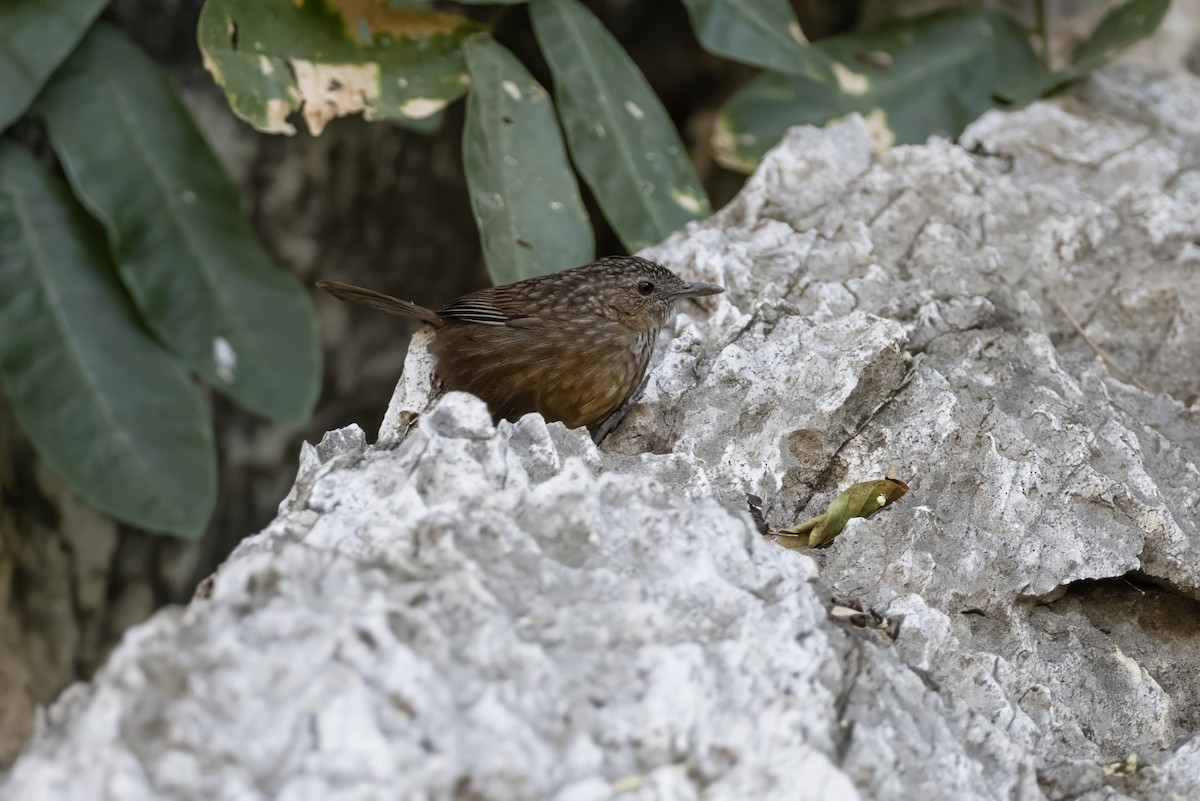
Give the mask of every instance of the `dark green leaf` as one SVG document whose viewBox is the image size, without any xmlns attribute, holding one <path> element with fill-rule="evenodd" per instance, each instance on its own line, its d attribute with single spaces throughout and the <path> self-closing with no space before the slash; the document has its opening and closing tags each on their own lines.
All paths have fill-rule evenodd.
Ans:
<svg viewBox="0 0 1200 801">
<path fill-rule="evenodd" d="M 0 376 L 16 417 L 45 460 L 91 504 L 139 527 L 191 537 L 200 534 L 215 499 L 215 459 L 211 433 L 200 393 L 177 364 L 139 326 L 136 315 L 113 276 L 102 235 L 62 188 L 22 148 L 0 141 Z"/>
<path fill-rule="evenodd" d="M 1027 103 L 1059 89 L 1106 65 L 1122 50 L 1153 32 L 1161 22 L 1169 6 L 1169 0 L 1132 0 L 1110 10 L 1088 40 L 1078 47 L 1073 55 L 1072 64 L 1066 69 L 1040 75 L 1022 82 L 1006 82 L 1001 91 L 1003 97 L 1013 103 Z"/>
<path fill-rule="evenodd" d="M 269 263 L 239 209 L 239 194 L 214 157 L 162 72 L 114 28 L 98 24 L 48 85 L 41 101 L 53 144 L 77 194 L 105 226 L 121 278 L 153 331 L 209 383 L 255 411 L 280 420 L 307 417 L 316 399 L 320 373 L 317 328 L 310 302 L 296 279 Z"/>
<path fill-rule="evenodd" d="M 788 0 L 684 0 L 697 38 L 704 47 L 715 54 L 782 73 L 804 76 L 816 81 L 834 85 L 834 78 L 827 56 L 817 48 L 809 47 Z"/>
<path fill-rule="evenodd" d="M 831 59 L 839 88 L 833 88 L 799 77 L 765 73 L 749 83 L 721 110 L 713 145 L 721 164 L 748 172 L 791 126 L 806 124 L 822 125 L 856 111 L 867 117 L 882 145 L 922 143 L 932 136 L 954 137 L 985 111 L 1000 105 L 1001 87 L 1041 80 L 1047 72 L 1029 44 L 1027 32 L 1002 11 L 943 12 L 890 24 L 864 33 L 834 37 L 814 44 Z"/>
<path fill-rule="evenodd" d="M 432 7 L 436 4 L 437 0 L 391 0 L 391 6 L 401 8 L 428 8 Z M 516 5 L 529 2 L 529 0 L 456 0 L 463 5 Z"/>
<path fill-rule="evenodd" d="M 464 51 L 472 79 L 463 138 L 463 158 L 473 212 L 481 234 L 484 253 L 494 283 L 503 284 L 591 262 L 594 256 L 593 234 L 547 93 L 510 52 L 483 33 L 466 40 Z"/>
<path fill-rule="evenodd" d="M 197 34 L 206 65 L 216 82 L 224 88 L 234 112 L 262 132 L 292 134 L 295 130 L 287 118 L 294 111 L 301 109 L 311 132 L 317 136 L 332 118 L 361 112 L 369 119 L 419 119 L 429 117 L 466 92 L 469 83 L 460 48 L 463 39 L 483 26 L 457 14 L 391 6 L 384 0 L 207 0 L 201 13 Z"/>
<path fill-rule="evenodd" d="M 554 77 L 556 100 L 573 160 L 591 189 L 605 215 L 626 247 L 632 251 L 657 243 L 688 222 L 712 213 L 709 201 L 670 118 L 635 64 L 595 16 L 576 0 L 533 0 L 529 5 L 535 33 Z"/>
<path fill-rule="evenodd" d="M 4 129 L 25 113 L 50 75 L 68 55 L 106 5 L 108 0 L 4 0 L 0 5 L 0 130 Z"/>
<path fill-rule="evenodd" d="M 1078 76 L 1102 67 L 1128 46 L 1150 35 L 1160 24 L 1170 5 L 1170 0 L 1132 0 L 1110 10 L 1089 39 L 1079 46 L 1073 55 L 1071 72 Z"/>
</svg>

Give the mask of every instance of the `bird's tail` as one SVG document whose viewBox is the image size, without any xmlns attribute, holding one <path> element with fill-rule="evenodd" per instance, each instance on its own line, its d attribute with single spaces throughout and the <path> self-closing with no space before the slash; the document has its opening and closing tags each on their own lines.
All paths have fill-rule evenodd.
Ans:
<svg viewBox="0 0 1200 801">
<path fill-rule="evenodd" d="M 366 306 L 392 314 L 417 319 L 435 326 L 440 326 L 445 322 L 435 311 L 383 293 L 349 284 L 333 281 L 317 281 L 316 286 L 338 299 Z"/>
</svg>

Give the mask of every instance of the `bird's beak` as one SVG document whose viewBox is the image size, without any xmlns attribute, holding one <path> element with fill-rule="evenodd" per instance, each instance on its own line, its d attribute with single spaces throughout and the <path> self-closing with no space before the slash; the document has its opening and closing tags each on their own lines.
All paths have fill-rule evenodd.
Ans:
<svg viewBox="0 0 1200 801">
<path fill-rule="evenodd" d="M 725 291 L 723 287 L 711 284 L 698 282 L 689 282 L 684 284 L 681 288 L 672 295 L 673 299 L 696 297 L 706 296 L 721 293 Z"/>
</svg>

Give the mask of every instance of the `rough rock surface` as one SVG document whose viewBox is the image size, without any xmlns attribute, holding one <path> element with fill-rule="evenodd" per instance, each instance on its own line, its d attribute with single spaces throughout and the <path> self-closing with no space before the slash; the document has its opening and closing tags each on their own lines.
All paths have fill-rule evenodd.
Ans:
<svg viewBox="0 0 1200 801">
<path fill-rule="evenodd" d="M 36 738 L 0 788 L 0 799 L 556 799 L 1159 799 L 1200 797 L 1200 413 L 1200 113 L 1200 80 L 1111 70 L 1073 97 L 979 120 L 961 141 L 874 153 L 862 121 L 791 132 L 730 207 L 648 252 L 688 277 L 725 284 L 729 292 L 683 308 L 665 335 L 643 400 L 603 445 L 534 416 L 493 428 L 481 403 L 461 393 L 436 398 L 423 343 L 417 340 L 375 446 L 353 427 L 303 451 L 299 478 L 271 527 L 243 544 L 191 606 L 162 613 L 130 633 L 92 684 L 76 686 L 48 711 Z M 829 549 L 797 554 L 760 536 L 745 509 L 745 493 L 759 494 L 775 526 L 815 513 L 846 484 L 879 477 L 892 464 L 913 490 L 891 510 L 851 524 Z M 1134 378 L 1106 366 L 1088 340 Z"/>
</svg>

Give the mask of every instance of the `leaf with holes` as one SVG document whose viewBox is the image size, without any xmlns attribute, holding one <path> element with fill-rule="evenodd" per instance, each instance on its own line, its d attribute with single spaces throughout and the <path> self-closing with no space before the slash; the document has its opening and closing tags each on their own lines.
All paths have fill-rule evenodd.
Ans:
<svg viewBox="0 0 1200 801">
<path fill-rule="evenodd" d="M 197 33 L 206 66 L 216 82 L 224 88 L 234 112 L 262 132 L 293 134 L 296 128 L 286 118 L 295 111 L 301 111 L 312 135 L 319 135 L 331 119 L 361 112 L 369 119 L 422 119 L 434 114 L 465 93 L 469 82 L 460 48 L 463 39 L 483 26 L 457 14 L 393 6 L 386 0 L 207 0 L 201 12 Z"/>
<path fill-rule="evenodd" d="M 594 259 L 593 232 L 572 171 L 549 97 L 516 57 L 484 33 L 467 40 L 464 49 L 472 80 L 463 135 L 463 159 L 473 213 L 481 234 L 484 254 L 494 283 L 503 284 L 587 263 Z"/>
<path fill-rule="evenodd" d="M 690 221 L 711 214 L 709 200 L 669 116 L 630 57 L 596 17 L 577 0 L 532 0 L 530 8 L 535 34 L 553 75 L 555 98 L 573 160 L 595 196 L 608 221 L 629 250 L 634 251 L 655 244 Z"/>
<path fill-rule="evenodd" d="M 208 382 L 251 410 L 276 419 L 305 419 L 316 401 L 320 372 L 317 327 L 310 301 L 296 279 L 269 263 L 239 209 L 239 195 L 204 141 L 164 74 L 115 28 L 98 24 L 50 82 L 40 101 L 53 146 L 77 195 L 105 226 L 121 278 L 153 332 Z"/>
<path fill-rule="evenodd" d="M 855 112 L 865 115 L 880 146 L 926 142 L 930 136 L 954 137 L 987 110 L 1001 106 L 1002 87 L 1040 79 L 1047 73 L 1029 44 L 1028 32 L 1004 13 L 992 11 L 945 12 L 894 22 L 867 32 L 833 37 L 813 45 L 830 58 L 838 85 L 832 87 L 800 77 L 765 72 L 741 89 L 720 112 L 713 141 L 716 157 L 724 166 L 749 172 L 790 127 L 803 124 L 822 125 Z"/>
<path fill-rule="evenodd" d="M 202 531 L 215 501 L 216 477 L 214 445 L 201 395 L 180 366 L 144 332 L 112 272 L 101 232 L 57 182 L 22 148 L 0 141 L 0 378 L 18 421 L 47 463 L 90 503 L 124 521 L 154 531 L 195 538 Z"/>
<path fill-rule="evenodd" d="M 0 130 L 4 129 L 25 113 L 48 78 L 69 54 L 107 4 L 107 0 L 6 0 L 0 6 Z"/>
<path fill-rule="evenodd" d="M 809 46 L 788 0 L 684 0 L 697 38 L 704 48 L 717 55 L 782 73 L 805 76 L 815 81 L 833 85 L 834 78 L 828 57 L 817 48 Z"/>
</svg>

